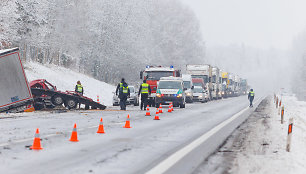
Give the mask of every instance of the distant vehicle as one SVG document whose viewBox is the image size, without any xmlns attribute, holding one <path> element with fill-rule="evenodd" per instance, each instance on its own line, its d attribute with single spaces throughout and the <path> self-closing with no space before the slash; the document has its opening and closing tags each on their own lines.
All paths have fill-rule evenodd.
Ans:
<svg viewBox="0 0 306 174">
<path fill-rule="evenodd" d="M 158 85 L 156 95 L 156 99 L 155 104 L 156 102 L 156 107 L 159 107 L 160 104 L 165 105 L 169 104 L 169 103 L 173 102 L 173 106 L 178 107 L 176 106 L 180 106 L 180 108 L 185 108 L 185 92 L 183 91 L 187 89 L 186 88 L 184 89 L 183 85 L 183 81 L 182 78 L 176 77 L 162 77 L 159 82 Z"/>
<path fill-rule="evenodd" d="M 151 90 L 151 94 L 148 101 L 149 106 L 155 106 L 155 101 L 157 86 L 157 84 L 161 77 L 171 77 L 169 76 L 176 77 L 180 77 L 181 75 L 181 71 L 176 69 L 172 66 L 167 67 L 163 66 L 146 66 L 146 68 L 145 70 L 140 72 L 140 79 L 145 79 L 146 81 L 150 86 Z"/>
<path fill-rule="evenodd" d="M 31 81 L 30 84 L 31 89 L 34 99 L 34 106 L 36 110 L 39 110 L 45 108 L 53 108 L 56 106 L 61 106 L 62 104 L 69 109 L 74 109 L 76 108 L 78 104 L 83 104 L 85 105 L 85 109 L 88 110 L 91 106 L 91 109 L 99 109 L 103 110 L 107 107 L 103 105 L 94 101 L 90 98 L 83 96 L 80 94 L 74 91 L 65 91 L 67 92 L 58 91 L 56 87 L 44 79 L 39 79 L 37 80 Z"/>
<path fill-rule="evenodd" d="M 205 65 L 186 65 L 186 72 L 192 76 L 192 78 L 201 78 L 203 79 L 206 86 L 204 89 L 206 89 L 208 92 L 210 96 L 211 99 L 212 97 L 212 90 L 213 86 L 212 85 L 212 66 L 207 64 L 203 64 Z"/>
<path fill-rule="evenodd" d="M 249 94 L 248 93 L 248 89 L 249 91 L 248 86 L 248 84 L 246 79 L 242 79 L 241 82 L 241 90 L 243 95 Z"/>
<path fill-rule="evenodd" d="M 135 88 L 135 86 L 128 86 L 130 90 L 130 97 L 127 98 L 126 104 L 129 105 L 139 106 L 139 99 L 138 94 Z M 113 106 L 119 106 L 120 100 L 116 94 L 114 92 L 113 99 Z"/>
<path fill-rule="evenodd" d="M 33 98 L 26 76 L 20 59 L 19 52 L 19 48 L 0 50 L 0 94 L 1 92 L 0 99 L 0 113 L 5 111 L 10 112 L 19 112 L 23 111 L 29 107 L 32 107 Z"/>
<path fill-rule="evenodd" d="M 228 89 L 227 96 L 229 97 L 233 97 L 234 95 L 234 86 L 235 88 L 234 83 L 234 74 L 230 73 L 229 72 L 228 79 Z"/>
<path fill-rule="evenodd" d="M 212 84 L 212 92 L 211 92 L 213 100 L 214 99 L 218 99 L 222 97 L 221 94 L 221 72 L 219 68 L 217 67 L 213 67 L 212 70 L 212 80 L 211 78 Z"/>
<path fill-rule="evenodd" d="M 200 86 L 204 89 L 206 89 L 206 87 L 203 79 L 199 78 L 192 78 L 193 85 L 196 86 Z"/>
<path fill-rule="evenodd" d="M 196 102 L 200 102 L 204 103 L 202 102 L 207 102 L 208 100 L 207 92 L 206 95 L 204 89 L 200 86 L 195 86 L 193 90 L 193 101 Z"/>
<path fill-rule="evenodd" d="M 228 77 L 229 73 L 224 71 L 221 72 L 222 84 L 222 90 L 221 92 L 222 98 L 227 98 L 228 96 L 229 89 L 228 88 L 229 82 Z"/>
<path fill-rule="evenodd" d="M 192 103 L 193 101 L 193 91 L 192 89 L 194 88 L 191 75 L 187 74 L 182 74 L 183 84 L 184 84 L 184 88 L 186 88 L 185 92 L 186 98 L 186 102 L 188 103 Z"/>
</svg>

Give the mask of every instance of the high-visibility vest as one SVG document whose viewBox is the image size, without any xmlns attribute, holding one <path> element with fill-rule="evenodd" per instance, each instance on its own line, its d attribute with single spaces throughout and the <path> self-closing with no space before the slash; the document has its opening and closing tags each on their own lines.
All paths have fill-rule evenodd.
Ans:
<svg viewBox="0 0 306 174">
<path fill-rule="evenodd" d="M 82 85 L 78 84 L 77 85 L 77 92 L 82 93 L 83 92 L 83 88 Z"/>
<path fill-rule="evenodd" d="M 144 83 L 140 86 L 142 86 L 141 91 L 141 93 L 149 93 L 149 84 L 145 83 Z"/>
<path fill-rule="evenodd" d="M 252 91 L 250 91 L 250 96 L 253 97 L 254 96 L 254 92 Z"/>
<path fill-rule="evenodd" d="M 123 83 L 120 83 L 120 88 L 123 87 Z"/>
<path fill-rule="evenodd" d="M 122 88 L 122 92 L 126 94 L 127 92 L 128 94 L 128 86 L 126 87 L 123 86 Z"/>
</svg>

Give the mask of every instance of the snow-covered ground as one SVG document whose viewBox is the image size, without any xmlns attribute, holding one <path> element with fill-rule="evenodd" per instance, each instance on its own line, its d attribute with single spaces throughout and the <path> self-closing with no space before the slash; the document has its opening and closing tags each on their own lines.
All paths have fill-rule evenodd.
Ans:
<svg viewBox="0 0 306 174">
<path fill-rule="evenodd" d="M 61 67 L 54 65 L 44 65 L 37 63 L 32 62 L 28 62 L 24 65 L 26 74 L 29 81 L 40 79 L 46 79 L 52 84 L 56 86 L 58 90 L 64 91 L 68 90 L 69 91 L 74 91 L 75 86 L 77 81 L 80 80 L 84 88 L 84 95 L 93 99 L 97 101 L 97 95 L 99 95 L 100 101 L 103 104 L 108 106 L 112 105 L 112 101 L 113 93 L 111 93 L 115 91 L 115 86 L 106 83 L 95 79 L 86 75 Z"/>
<path fill-rule="evenodd" d="M 306 159 L 306 133 L 306 102 L 302 101 L 298 101 L 294 95 L 288 94 L 282 96 L 282 103 L 285 108 L 284 120 L 284 124 L 281 124 L 281 118 L 279 112 L 276 108 L 273 97 L 268 97 L 255 111 L 252 115 L 243 125 L 239 127 L 223 146 L 200 167 L 196 173 L 198 174 L 211 173 L 217 174 L 221 173 L 244 174 L 250 173 L 255 174 L 266 174 L 270 173 L 287 174 L 291 173 L 298 174 L 302 174 L 306 173 L 306 167 L 305 163 Z M 287 153 L 286 147 L 289 118 L 294 118 L 293 125 L 291 151 Z"/>
</svg>

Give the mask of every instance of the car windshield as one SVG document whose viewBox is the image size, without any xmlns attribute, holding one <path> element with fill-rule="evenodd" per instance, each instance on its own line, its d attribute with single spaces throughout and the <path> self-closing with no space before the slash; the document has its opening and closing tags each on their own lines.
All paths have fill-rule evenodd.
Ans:
<svg viewBox="0 0 306 174">
<path fill-rule="evenodd" d="M 202 78 L 204 81 L 204 83 L 208 83 L 208 76 L 206 75 L 192 75 L 192 78 Z"/>
<path fill-rule="evenodd" d="M 160 81 L 158 87 L 160 89 L 182 89 L 181 82 L 177 81 Z"/>
<path fill-rule="evenodd" d="M 203 89 L 201 88 L 194 88 L 193 91 L 195 93 L 203 93 Z"/>
<path fill-rule="evenodd" d="M 173 71 L 148 71 L 144 72 L 144 78 L 145 76 L 147 80 L 160 80 L 161 77 L 166 77 L 173 76 Z"/>
<path fill-rule="evenodd" d="M 134 93 L 135 89 L 134 87 L 129 87 L 130 91 L 130 93 Z"/>
<path fill-rule="evenodd" d="M 183 86 L 184 84 L 184 88 L 190 89 L 191 88 L 191 84 L 190 81 L 184 81 L 183 84 L 184 82 Z"/>
<path fill-rule="evenodd" d="M 202 83 L 193 83 L 194 86 L 201 86 L 202 88 Z"/>
</svg>

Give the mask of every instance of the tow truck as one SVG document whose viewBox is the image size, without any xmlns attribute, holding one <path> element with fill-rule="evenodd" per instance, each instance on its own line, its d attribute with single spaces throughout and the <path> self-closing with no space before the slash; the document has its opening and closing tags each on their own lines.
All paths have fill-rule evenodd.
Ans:
<svg viewBox="0 0 306 174">
<path fill-rule="evenodd" d="M 92 99 L 84 96 L 74 91 L 67 91 L 63 92 L 57 90 L 56 86 L 55 86 L 50 83 L 45 79 L 38 79 L 30 82 L 31 91 L 33 95 L 34 99 L 34 107 L 36 110 L 40 110 L 46 108 L 53 108 L 57 106 L 61 106 L 62 104 L 69 109 L 74 109 L 76 108 L 78 104 L 84 104 L 85 106 L 85 110 L 88 110 L 91 106 L 91 109 L 99 109 L 103 110 L 107 107 L 97 102 L 96 102 Z"/>
<path fill-rule="evenodd" d="M 171 77 L 169 76 L 177 77 L 181 77 L 181 71 L 179 70 L 174 69 L 174 66 L 164 67 L 166 66 L 148 66 L 150 65 L 146 66 L 145 70 L 140 72 L 140 79 L 145 79 L 150 86 L 151 90 L 151 96 L 150 94 L 148 103 L 150 107 L 153 106 L 155 106 L 155 100 L 156 96 L 157 84 L 159 81 L 161 77 Z"/>
</svg>

